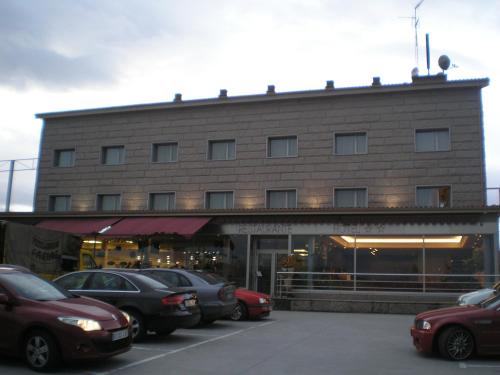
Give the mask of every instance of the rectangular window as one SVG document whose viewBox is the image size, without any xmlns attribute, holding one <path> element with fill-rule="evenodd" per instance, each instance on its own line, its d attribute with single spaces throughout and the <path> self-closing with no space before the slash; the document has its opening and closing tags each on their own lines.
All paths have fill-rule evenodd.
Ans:
<svg viewBox="0 0 500 375">
<path fill-rule="evenodd" d="M 54 161 L 54 166 L 57 167 L 72 167 L 74 166 L 75 154 L 75 150 L 73 149 L 66 149 L 62 150 L 55 150 Z"/>
<path fill-rule="evenodd" d="M 367 133 L 350 133 L 348 134 L 335 134 L 335 155 L 343 155 L 366 154 L 367 152 Z"/>
<path fill-rule="evenodd" d="M 54 212 L 59 212 L 70 211 L 71 207 L 71 196 L 69 195 L 59 195 L 55 196 L 50 196 L 49 201 L 49 211 Z"/>
<path fill-rule="evenodd" d="M 229 209 L 234 208 L 234 198 L 233 192 L 207 192 L 206 195 L 206 205 L 205 203 L 207 209 Z"/>
<path fill-rule="evenodd" d="M 268 139 L 268 157 L 297 157 L 297 136 L 288 136 L 286 137 L 272 137 Z"/>
<path fill-rule="evenodd" d="M 296 190 L 268 190 L 266 199 L 267 197 L 266 208 L 297 208 L 297 198 Z"/>
<path fill-rule="evenodd" d="M 120 194 L 100 194 L 98 195 L 97 204 L 97 209 L 101 211 L 116 211 L 120 210 L 121 202 L 121 198 Z"/>
<path fill-rule="evenodd" d="M 171 210 L 175 209 L 175 193 L 151 193 L 149 201 L 149 210 Z"/>
<path fill-rule="evenodd" d="M 125 150 L 124 146 L 110 146 L 108 147 L 103 147 L 102 150 L 102 164 L 109 165 L 117 165 L 122 164 L 124 163 L 125 155 Z"/>
<path fill-rule="evenodd" d="M 450 134 L 449 129 L 433 129 L 431 130 L 416 130 L 415 137 L 416 151 L 419 152 L 450 151 Z"/>
<path fill-rule="evenodd" d="M 334 207 L 343 208 L 348 208 L 367 207 L 367 190 L 364 188 L 343 188 L 339 189 L 334 189 Z"/>
<path fill-rule="evenodd" d="M 447 208 L 451 207 L 451 201 L 450 186 L 438 186 L 436 187 L 417 187 L 416 192 L 416 205 L 419 207 L 426 207 Z"/>
<path fill-rule="evenodd" d="M 209 145 L 208 160 L 235 160 L 235 140 L 218 140 L 216 141 L 209 141 Z"/>
<path fill-rule="evenodd" d="M 177 154 L 178 144 L 173 142 L 171 143 L 153 144 L 153 150 L 152 161 L 160 163 L 169 162 L 173 162 L 177 161 Z"/>
</svg>

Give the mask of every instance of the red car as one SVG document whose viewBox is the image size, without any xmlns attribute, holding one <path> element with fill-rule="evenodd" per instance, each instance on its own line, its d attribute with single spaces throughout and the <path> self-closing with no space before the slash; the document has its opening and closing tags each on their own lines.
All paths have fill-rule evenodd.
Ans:
<svg viewBox="0 0 500 375">
<path fill-rule="evenodd" d="M 64 360 L 75 360 L 105 358 L 128 351 L 131 347 L 132 338 L 128 315 L 109 304 L 89 298 L 76 296 L 22 268 L 0 265 L 0 353 L 23 357 L 31 368 L 37 371 L 47 371 L 56 367 Z"/>
<path fill-rule="evenodd" d="M 474 354 L 487 355 L 500 354 L 500 293 L 476 305 L 459 306 L 429 311 L 417 315 L 411 333 L 415 347 L 419 351 L 428 353 L 438 351 L 443 357 L 453 360 L 466 360 Z"/>
<path fill-rule="evenodd" d="M 235 306 L 231 315 L 229 316 L 231 320 L 236 320 L 234 321 L 249 319 L 257 319 L 269 316 L 272 309 L 271 300 L 269 295 L 241 288 L 236 288 L 235 295 L 238 301 L 237 305 Z"/>
</svg>

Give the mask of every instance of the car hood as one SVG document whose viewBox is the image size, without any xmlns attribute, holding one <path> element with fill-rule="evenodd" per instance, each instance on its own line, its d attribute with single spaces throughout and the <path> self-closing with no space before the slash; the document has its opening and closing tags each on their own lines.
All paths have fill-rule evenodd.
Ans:
<svg viewBox="0 0 500 375">
<path fill-rule="evenodd" d="M 464 294 L 460 296 L 460 298 L 464 298 L 473 297 L 479 295 L 485 295 L 490 294 L 494 292 L 494 289 L 486 288 L 484 289 L 482 289 L 467 293 Z"/>
<path fill-rule="evenodd" d="M 73 316 L 92 319 L 100 321 L 118 320 L 120 312 L 115 307 L 103 302 L 90 298 L 81 297 L 77 298 L 69 298 L 61 300 L 49 301 L 40 301 L 48 310 L 49 308 L 61 316 Z"/>
<path fill-rule="evenodd" d="M 444 318 L 450 316 L 455 317 L 459 317 L 460 315 L 464 315 L 483 311 L 483 309 L 477 306 L 473 305 L 469 305 L 465 306 L 458 306 L 433 310 L 421 313 L 416 316 L 416 320 L 426 320 L 440 318 Z"/>
</svg>

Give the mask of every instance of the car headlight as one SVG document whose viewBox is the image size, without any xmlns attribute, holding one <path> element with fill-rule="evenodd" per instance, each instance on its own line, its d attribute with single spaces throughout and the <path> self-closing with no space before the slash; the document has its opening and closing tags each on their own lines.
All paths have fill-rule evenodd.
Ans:
<svg viewBox="0 0 500 375">
<path fill-rule="evenodd" d="M 425 320 L 419 320 L 418 322 L 417 320 L 416 328 L 422 330 L 430 330 L 431 328 L 431 323 Z"/>
<path fill-rule="evenodd" d="M 102 330 L 102 326 L 98 322 L 94 320 L 77 317 L 58 317 L 58 320 L 66 324 L 73 325 L 78 327 L 85 331 L 93 331 Z"/>
<path fill-rule="evenodd" d="M 264 298 L 260 297 L 259 300 L 259 304 L 266 304 L 267 302 L 268 301 Z"/>
<path fill-rule="evenodd" d="M 129 314 L 127 312 L 120 310 L 120 311 L 122 314 L 126 319 L 129 324 L 130 324 L 131 319 Z"/>
</svg>

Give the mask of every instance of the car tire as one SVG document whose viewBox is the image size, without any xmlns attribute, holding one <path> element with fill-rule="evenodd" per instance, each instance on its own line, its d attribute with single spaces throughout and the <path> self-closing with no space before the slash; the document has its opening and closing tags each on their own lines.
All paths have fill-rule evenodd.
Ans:
<svg viewBox="0 0 500 375">
<path fill-rule="evenodd" d="M 30 368 L 36 371 L 43 372 L 54 370 L 60 365 L 61 357 L 59 349 L 55 340 L 48 332 L 41 330 L 34 330 L 29 332 L 25 339 L 23 347 L 25 360 Z"/>
<path fill-rule="evenodd" d="M 230 320 L 237 321 L 246 320 L 248 317 L 248 311 L 246 306 L 242 301 L 238 301 L 238 302 L 235 306 L 230 316 L 229 315 Z"/>
<path fill-rule="evenodd" d="M 132 337 L 133 341 L 139 341 L 143 339 L 146 335 L 147 331 L 145 324 L 144 318 L 143 318 L 142 314 L 135 310 L 131 309 L 123 309 L 129 314 L 130 318 L 130 323 L 132 327 Z"/>
<path fill-rule="evenodd" d="M 445 329 L 440 335 L 438 341 L 439 352 L 447 359 L 458 361 L 468 359 L 474 352 L 475 345 L 473 336 L 470 331 L 462 327 L 456 326 Z"/>
<path fill-rule="evenodd" d="M 174 332 L 176 330 L 176 326 L 175 328 L 162 329 L 158 330 L 155 331 L 158 336 L 167 336 Z"/>
</svg>

